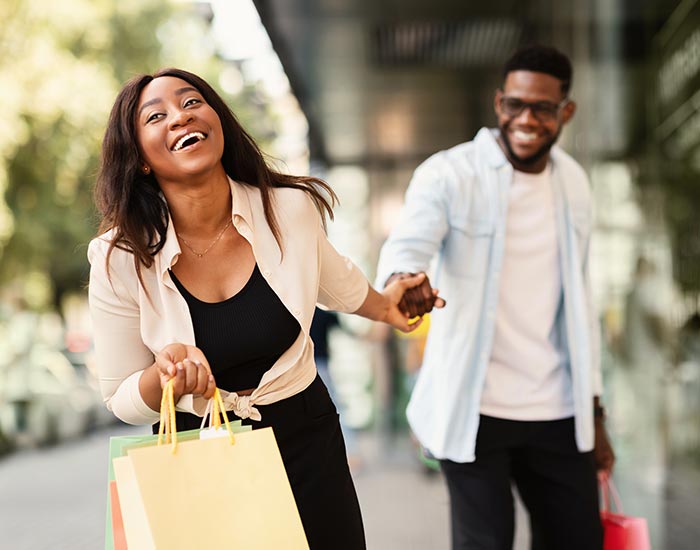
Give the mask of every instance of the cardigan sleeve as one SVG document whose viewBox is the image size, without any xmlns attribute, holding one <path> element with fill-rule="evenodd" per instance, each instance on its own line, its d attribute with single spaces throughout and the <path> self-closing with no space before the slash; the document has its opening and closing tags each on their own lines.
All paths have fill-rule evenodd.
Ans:
<svg viewBox="0 0 700 550">
<path fill-rule="evenodd" d="M 319 216 L 318 233 L 318 242 L 319 280 L 318 303 L 326 308 L 342 312 L 352 313 L 360 308 L 367 296 L 370 284 L 366 277 L 358 267 L 347 257 L 338 252 L 329 241 L 321 224 Z"/>
<path fill-rule="evenodd" d="M 105 405 L 121 420 L 130 424 L 149 424 L 158 420 L 159 413 L 153 410 L 144 402 L 139 390 L 139 381 L 144 369 L 153 364 L 154 358 L 153 353 L 144 343 L 141 336 L 141 318 L 136 287 L 130 290 L 126 282 L 131 274 L 133 286 L 138 285 L 132 257 L 119 250 L 114 250 L 110 257 L 110 268 L 108 274 L 106 258 L 109 242 L 99 237 L 91 242 L 88 249 L 88 258 L 91 264 L 89 286 L 89 306 L 91 317 L 99 385 Z"/>
</svg>

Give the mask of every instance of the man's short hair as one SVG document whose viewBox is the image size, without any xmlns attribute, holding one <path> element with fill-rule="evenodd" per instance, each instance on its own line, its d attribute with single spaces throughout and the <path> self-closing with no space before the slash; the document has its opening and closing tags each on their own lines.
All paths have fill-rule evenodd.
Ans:
<svg viewBox="0 0 700 550">
<path fill-rule="evenodd" d="M 554 48 L 545 46 L 535 45 L 531 45 L 518 49 L 505 64 L 503 75 L 504 81 L 510 72 L 521 70 L 544 73 L 553 76 L 561 81 L 561 90 L 564 96 L 568 95 L 570 89 L 572 77 L 572 66 L 568 57 Z"/>
</svg>

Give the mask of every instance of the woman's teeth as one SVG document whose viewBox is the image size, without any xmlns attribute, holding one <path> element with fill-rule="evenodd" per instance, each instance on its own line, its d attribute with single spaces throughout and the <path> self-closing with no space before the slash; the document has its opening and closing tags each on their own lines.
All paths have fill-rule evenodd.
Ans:
<svg viewBox="0 0 700 550">
<path fill-rule="evenodd" d="M 180 138 L 173 148 L 173 151 L 177 151 L 183 148 L 184 144 L 190 139 L 194 139 L 197 141 L 202 141 L 205 139 L 205 135 L 200 132 L 191 132 Z"/>
</svg>

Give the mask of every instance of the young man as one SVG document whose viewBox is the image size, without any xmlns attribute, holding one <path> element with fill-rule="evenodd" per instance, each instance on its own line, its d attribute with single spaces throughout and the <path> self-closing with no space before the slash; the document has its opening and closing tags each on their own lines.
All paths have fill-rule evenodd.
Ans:
<svg viewBox="0 0 700 550">
<path fill-rule="evenodd" d="M 568 96 L 572 73 L 570 61 L 555 49 L 535 46 L 519 50 L 505 65 L 503 87 L 495 92 L 494 105 L 499 130 L 481 129 L 473 140 L 434 155 L 417 168 L 409 187 L 401 216 L 381 252 L 378 271 L 379 284 L 427 269 L 436 254 L 435 275 L 449 306 L 433 313 L 424 362 L 407 411 L 411 427 L 423 445 L 440 460 L 450 494 L 454 550 L 510 550 L 513 542 L 514 516 L 511 482 L 515 484 L 530 514 L 534 550 L 601 550 L 602 532 L 599 518 L 596 470 L 610 472 L 615 459 L 605 431 L 600 395 L 599 329 L 589 290 L 589 239 L 592 226 L 589 184 L 582 167 L 555 145 L 562 129 L 575 113 L 575 104 Z M 403 297 L 402 308 L 416 316 L 443 305 L 427 281 Z"/>
</svg>

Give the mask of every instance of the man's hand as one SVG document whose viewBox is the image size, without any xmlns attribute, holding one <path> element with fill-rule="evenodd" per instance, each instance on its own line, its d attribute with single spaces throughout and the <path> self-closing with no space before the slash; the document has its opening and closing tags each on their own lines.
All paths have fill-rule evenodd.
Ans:
<svg viewBox="0 0 700 550">
<path fill-rule="evenodd" d="M 433 289 L 426 274 L 423 281 L 420 285 L 406 290 L 401 300 L 398 305 L 399 310 L 410 318 L 421 317 L 425 314 L 430 312 L 434 307 L 441 308 L 446 305 L 445 300 L 438 295 L 439 293 L 438 289 Z M 385 282 L 385 288 L 395 280 L 400 280 L 418 275 L 416 273 L 395 273 Z"/>
<path fill-rule="evenodd" d="M 602 472 L 606 475 L 611 475 L 615 460 L 615 455 L 609 440 L 603 417 L 598 417 L 594 419 L 595 431 L 594 458 L 598 472 Z"/>
</svg>

